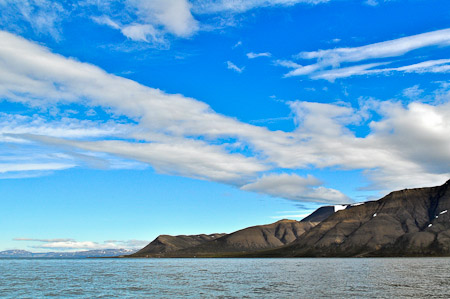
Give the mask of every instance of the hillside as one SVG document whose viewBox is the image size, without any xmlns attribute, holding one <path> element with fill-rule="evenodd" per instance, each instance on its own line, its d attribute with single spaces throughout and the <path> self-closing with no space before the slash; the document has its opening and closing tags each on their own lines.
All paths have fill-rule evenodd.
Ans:
<svg viewBox="0 0 450 299">
<path fill-rule="evenodd" d="M 179 250 L 186 248 L 193 247 L 204 243 L 210 241 L 214 240 L 225 235 L 226 234 L 213 234 L 209 235 L 203 234 L 198 235 L 177 235 L 179 236 L 161 235 L 154 240 L 142 249 L 132 255 L 136 257 L 161 255 Z"/>
<path fill-rule="evenodd" d="M 148 256 L 179 257 L 230 257 L 234 256 L 245 257 L 345 257 L 368 256 L 450 256 L 450 194 L 450 181 L 441 186 L 424 188 L 408 189 L 392 192 L 379 200 L 349 205 L 323 206 L 301 221 L 283 220 L 270 224 L 250 227 L 228 234 L 189 236 L 160 236 L 142 250 L 131 256 L 136 257 Z"/>
<path fill-rule="evenodd" d="M 332 215 L 289 245 L 280 249 L 257 254 L 267 256 L 324 256 L 331 257 L 340 256 L 344 257 L 357 256 L 445 256 L 450 255 L 450 201 L 449 181 L 442 186 L 427 188 L 407 189 L 393 192 L 381 199 L 355 206 L 351 206 Z"/>
</svg>

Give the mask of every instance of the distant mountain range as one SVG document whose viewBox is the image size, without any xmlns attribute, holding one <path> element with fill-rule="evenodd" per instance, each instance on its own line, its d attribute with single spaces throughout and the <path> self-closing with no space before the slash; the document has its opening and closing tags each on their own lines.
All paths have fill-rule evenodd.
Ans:
<svg viewBox="0 0 450 299">
<path fill-rule="evenodd" d="M 67 252 L 55 252 L 37 253 L 33 253 L 28 251 L 22 250 L 9 250 L 0 252 L 0 258 L 80 258 L 103 257 L 112 257 L 132 254 L 136 250 L 120 249 L 106 249 L 102 250 L 91 250 L 87 251 Z"/>
<path fill-rule="evenodd" d="M 393 192 L 379 200 L 350 205 L 325 206 L 320 208 L 301 221 L 283 220 L 271 224 L 249 227 L 230 234 L 197 235 L 191 236 L 173 236 L 161 235 L 138 252 L 123 257 L 358 257 L 381 256 L 450 256 L 450 180 L 442 186 L 402 190 Z"/>
</svg>

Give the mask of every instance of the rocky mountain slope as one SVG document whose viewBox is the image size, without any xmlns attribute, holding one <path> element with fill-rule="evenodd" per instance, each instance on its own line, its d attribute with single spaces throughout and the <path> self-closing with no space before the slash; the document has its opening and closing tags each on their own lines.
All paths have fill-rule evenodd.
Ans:
<svg viewBox="0 0 450 299">
<path fill-rule="evenodd" d="M 283 220 L 270 224 L 251 227 L 226 235 L 217 235 L 194 242 L 181 242 L 181 237 L 161 236 L 132 257 L 153 256 L 176 257 L 230 257 L 234 256 L 245 257 L 345 257 L 368 256 L 450 256 L 450 181 L 441 186 L 427 188 L 407 189 L 393 192 L 379 200 L 349 205 L 324 206 L 318 209 L 312 214 L 301 221 Z"/>
<path fill-rule="evenodd" d="M 393 192 L 381 199 L 355 206 L 351 206 L 330 216 L 289 245 L 279 249 L 258 254 L 266 256 L 343 256 L 445 256 L 450 255 L 450 181 L 441 186 L 428 188 L 408 189 Z"/>
<path fill-rule="evenodd" d="M 133 257 L 152 256 L 163 256 L 167 257 L 176 256 L 215 256 L 227 253 L 253 252 L 254 251 L 279 247 L 289 243 L 295 240 L 306 231 L 310 229 L 317 223 L 309 222 L 302 222 L 291 220 L 280 220 L 278 222 L 266 225 L 255 226 L 243 229 L 230 234 L 216 235 L 212 236 L 220 236 L 209 240 L 203 239 L 201 243 L 190 246 L 181 239 L 188 239 L 198 236 L 169 236 L 163 235 L 158 237 L 143 249 L 132 255 Z M 182 246 L 168 246 L 166 240 L 170 240 L 171 243 L 176 242 Z M 165 244 L 160 244 L 162 240 Z"/>
<path fill-rule="evenodd" d="M 196 246 L 216 239 L 221 237 L 226 234 L 213 234 L 209 235 L 203 234 L 198 235 L 177 235 L 179 236 L 161 235 L 154 240 L 142 249 L 135 253 L 134 256 L 150 256 L 161 255 L 167 253 L 172 252 L 183 249 Z"/>
</svg>

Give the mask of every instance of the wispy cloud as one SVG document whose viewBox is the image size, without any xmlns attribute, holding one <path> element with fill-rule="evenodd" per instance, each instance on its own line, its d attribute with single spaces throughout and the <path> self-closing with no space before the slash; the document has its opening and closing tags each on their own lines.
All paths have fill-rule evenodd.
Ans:
<svg viewBox="0 0 450 299">
<path fill-rule="evenodd" d="M 335 69 L 327 71 L 318 72 L 310 77 L 313 79 L 324 79 L 329 81 L 333 81 L 339 78 L 344 78 L 354 76 L 366 75 L 385 74 L 398 72 L 411 73 L 446 73 L 450 72 L 450 59 L 442 59 L 438 60 L 434 60 L 426 61 L 410 65 L 400 67 L 390 68 L 384 68 L 372 69 L 380 65 L 384 65 L 387 63 L 375 63 L 342 68 Z"/>
<path fill-rule="evenodd" d="M 238 41 L 237 43 L 233 45 L 232 49 L 234 49 L 238 47 L 242 46 L 242 41 Z"/>
<path fill-rule="evenodd" d="M 225 12 L 241 13 L 252 9 L 260 7 L 283 6 L 292 6 L 301 3 L 314 5 L 316 4 L 328 2 L 331 0 L 235 0 L 231 1 L 223 0 L 214 1 L 204 0 L 193 0 L 194 10 L 196 13 L 207 14 Z"/>
<path fill-rule="evenodd" d="M 257 53 L 250 52 L 246 54 L 249 59 L 252 59 L 260 57 L 271 57 L 271 53 L 267 52 L 259 53 Z"/>
<path fill-rule="evenodd" d="M 0 163 L 0 173 L 13 172 L 36 171 L 60 170 L 71 168 L 75 166 L 75 165 L 68 164 L 50 163 L 33 164 L 5 163 Z"/>
<path fill-rule="evenodd" d="M 293 61 L 289 60 L 276 60 L 272 63 L 274 63 L 274 65 L 281 66 L 288 68 L 299 68 L 303 67 L 299 64 Z"/>
<path fill-rule="evenodd" d="M 404 37 L 398 39 L 371 44 L 359 47 L 349 48 L 340 48 L 299 53 L 295 58 L 305 60 L 316 59 L 316 63 L 312 64 L 298 66 L 285 64 L 284 66 L 295 68 L 286 74 L 287 77 L 294 76 L 309 76 L 316 79 L 341 78 L 359 74 L 366 74 L 383 73 L 391 71 L 402 71 L 406 72 L 420 69 L 424 72 L 432 71 L 436 72 L 447 71 L 446 67 L 439 68 L 426 65 L 437 61 L 442 64 L 440 60 L 425 62 L 421 62 L 413 65 L 394 68 L 367 71 L 367 70 L 384 64 L 393 63 L 390 61 L 374 62 L 356 65 L 341 67 L 342 64 L 373 60 L 387 58 L 398 57 L 415 50 L 427 47 L 436 46 L 450 46 L 450 28 L 416 35 Z"/>
<path fill-rule="evenodd" d="M 240 67 L 236 66 L 233 62 L 229 61 L 227 61 L 226 64 L 227 64 L 227 68 L 234 71 L 239 72 L 237 73 L 242 73 L 244 71 L 245 67 Z"/>
<path fill-rule="evenodd" d="M 20 1 L 10 0 L 0 1 L 0 8 L 2 12 L 0 15 L 0 24 L 6 27 L 11 27 L 18 28 L 16 22 L 20 20 L 24 21 L 30 25 L 33 30 L 39 35 L 42 34 L 49 35 L 58 40 L 61 38 L 60 24 L 70 13 L 61 3 L 47 0 L 24 0 Z"/>
<path fill-rule="evenodd" d="M 377 0 L 366 0 L 364 3 L 370 6 L 377 6 L 379 4 Z"/>
<path fill-rule="evenodd" d="M 47 243 L 60 242 L 67 242 L 74 241 L 73 239 L 67 238 L 48 239 L 46 239 L 28 238 L 15 238 L 12 240 L 17 241 L 22 241 L 39 242 Z"/>
</svg>

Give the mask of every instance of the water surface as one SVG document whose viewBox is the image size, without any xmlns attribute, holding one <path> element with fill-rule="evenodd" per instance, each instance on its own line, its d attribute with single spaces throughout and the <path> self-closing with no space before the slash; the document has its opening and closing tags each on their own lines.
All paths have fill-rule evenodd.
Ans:
<svg viewBox="0 0 450 299">
<path fill-rule="evenodd" d="M 208 298 L 214 297 L 225 298 L 331 298 L 356 297 L 389 298 L 409 297 L 450 298 L 450 258 L 411 258 L 305 259 L 301 259 L 67 259 L 61 260 L 39 259 L 0 259 L 0 298 L 31 298 L 54 297 L 69 298 L 73 297 L 90 298 Z"/>
</svg>

